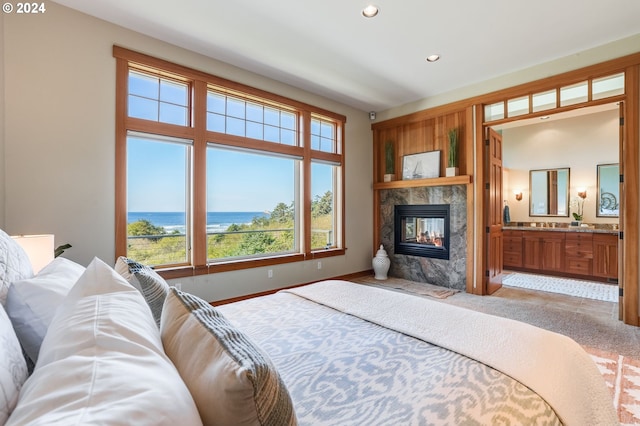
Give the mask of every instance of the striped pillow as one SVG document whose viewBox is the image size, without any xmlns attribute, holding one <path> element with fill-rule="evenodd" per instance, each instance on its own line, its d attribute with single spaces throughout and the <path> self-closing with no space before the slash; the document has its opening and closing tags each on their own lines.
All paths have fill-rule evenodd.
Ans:
<svg viewBox="0 0 640 426">
<path fill-rule="evenodd" d="M 134 287 L 141 292 L 150 308 L 157 325 L 160 326 L 160 319 L 165 299 L 169 289 L 168 283 L 156 272 L 152 268 L 122 256 L 117 259 L 114 269 L 130 283 Z"/>
<path fill-rule="evenodd" d="M 199 298 L 171 287 L 163 309 L 161 325 L 161 335 L 165 352 L 174 363 L 194 398 L 204 425 L 263 425 L 284 426 L 297 424 L 291 397 L 269 357 L 242 332 L 236 328 L 211 305 Z"/>
</svg>

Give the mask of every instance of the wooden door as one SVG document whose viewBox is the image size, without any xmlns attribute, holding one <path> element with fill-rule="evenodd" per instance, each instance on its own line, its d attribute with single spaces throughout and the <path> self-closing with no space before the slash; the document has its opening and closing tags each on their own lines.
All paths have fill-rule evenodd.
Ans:
<svg viewBox="0 0 640 426">
<path fill-rule="evenodd" d="M 487 205 L 485 216 L 485 225 L 487 246 L 486 283 L 486 294 L 491 294 L 502 286 L 503 257 L 503 236 L 502 232 L 503 222 L 503 196 L 502 191 L 503 187 L 502 152 L 502 140 L 501 135 L 492 129 L 488 128 L 485 143 L 486 160 L 487 167 L 485 175 L 485 186 Z"/>
</svg>

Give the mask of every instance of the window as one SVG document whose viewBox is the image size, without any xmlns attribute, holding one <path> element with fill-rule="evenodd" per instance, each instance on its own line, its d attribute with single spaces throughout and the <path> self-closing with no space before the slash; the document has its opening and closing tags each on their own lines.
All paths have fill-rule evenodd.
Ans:
<svg viewBox="0 0 640 426">
<path fill-rule="evenodd" d="M 136 71 L 129 70 L 129 84 L 128 104 L 129 116 L 144 119 L 180 125 L 187 125 L 189 116 L 188 99 L 188 86 L 184 83 Z"/>
<path fill-rule="evenodd" d="M 207 150 L 207 257 L 209 261 L 215 262 L 227 259 L 244 258 L 293 253 L 299 250 L 299 221 L 294 220 L 299 216 L 299 204 L 297 183 L 300 175 L 300 160 L 258 152 L 242 151 L 211 144 Z M 264 182 L 262 186 L 255 182 Z"/>
<path fill-rule="evenodd" d="M 560 87 L 560 106 L 564 106 L 587 102 L 588 100 L 589 89 L 587 80 L 583 82 L 579 83 L 568 86 Z"/>
<path fill-rule="evenodd" d="M 289 111 L 233 96 L 229 96 L 212 90 L 207 93 L 207 130 L 266 141 L 294 146 L 296 142 L 296 115 L 293 111 Z"/>
<path fill-rule="evenodd" d="M 117 59 L 116 130 L 116 253 L 171 272 L 174 277 L 297 261 L 344 253 L 343 217 L 344 135 L 345 117 L 325 110 L 114 46 L 114 55 Z"/>
<path fill-rule="evenodd" d="M 311 250 L 328 249 L 336 246 L 336 225 L 337 219 L 336 215 L 337 211 L 334 196 L 337 192 L 336 189 L 338 185 L 338 176 L 340 176 L 340 169 L 339 165 L 313 162 L 311 175 L 312 185 L 311 228 L 312 237 Z"/>
<path fill-rule="evenodd" d="M 549 88 L 545 91 L 523 95 L 505 100 L 484 105 L 484 122 L 509 121 L 529 115 L 534 115 L 538 116 L 545 111 L 558 108 L 569 109 L 578 108 L 592 104 L 601 104 L 604 100 L 625 94 L 625 72 L 620 72 L 565 85 L 559 85 L 554 88 Z M 505 117 L 505 103 L 507 112 Z"/>
<path fill-rule="evenodd" d="M 508 117 L 512 117 L 530 113 L 529 112 L 529 96 L 525 97 L 521 97 L 516 99 L 509 99 L 507 102 Z"/>
<path fill-rule="evenodd" d="M 187 232 L 190 216 L 189 199 L 187 195 L 190 191 L 190 177 L 188 173 L 190 160 L 191 141 L 142 134 L 130 133 L 127 138 L 127 242 L 127 256 L 144 263 L 152 265 L 171 264 L 185 264 L 189 262 Z"/>
</svg>

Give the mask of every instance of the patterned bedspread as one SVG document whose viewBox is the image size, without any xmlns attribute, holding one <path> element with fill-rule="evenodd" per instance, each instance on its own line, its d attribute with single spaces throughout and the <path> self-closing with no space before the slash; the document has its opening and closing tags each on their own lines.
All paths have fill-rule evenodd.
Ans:
<svg viewBox="0 0 640 426">
<path fill-rule="evenodd" d="M 428 425 L 561 424 L 555 413 L 542 398 L 522 384 L 490 367 L 459 354 L 294 295 L 281 293 L 218 307 L 225 316 L 244 331 L 267 352 L 277 367 L 291 394 L 300 425 Z"/>
</svg>

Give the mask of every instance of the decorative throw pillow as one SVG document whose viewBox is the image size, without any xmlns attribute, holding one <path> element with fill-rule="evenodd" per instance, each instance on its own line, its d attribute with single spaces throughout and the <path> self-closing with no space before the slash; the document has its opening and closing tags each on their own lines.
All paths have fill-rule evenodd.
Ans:
<svg viewBox="0 0 640 426">
<path fill-rule="evenodd" d="M 265 425 L 284 426 L 297 424 L 292 402 L 289 393 L 269 357 L 242 332 L 236 328 L 217 310 L 202 299 L 171 287 L 162 313 L 161 334 L 165 351 L 177 368 L 195 400 L 203 422 L 208 425 Z"/>
<path fill-rule="evenodd" d="M 156 272 L 152 268 L 122 256 L 117 259 L 115 266 L 115 270 L 119 273 L 132 285 L 141 292 L 148 304 L 151 310 L 158 327 L 160 326 L 160 319 L 164 302 L 168 292 L 169 286 L 167 282 Z"/>
<path fill-rule="evenodd" d="M 168 425 L 202 425 L 192 397 L 174 366 L 164 353 L 159 331 L 142 296 L 116 272 L 102 261 L 94 259 L 59 307 L 42 344 L 38 363 L 33 373 L 22 389 L 18 403 L 6 425 L 47 424 L 73 425 L 88 424 L 102 425 L 125 424 Z"/>
<path fill-rule="evenodd" d="M 11 323 L 3 307 L 0 304 L 0 414 L 0 425 L 4 424 L 15 407 L 22 387 L 28 376 L 26 363 L 21 350 L 20 345 L 14 331 Z"/>
<path fill-rule="evenodd" d="M 12 282 L 33 276 L 33 273 L 30 261 L 26 253 L 22 247 L 8 235 L 4 231 L 0 230 L 0 304 L 5 306 L 8 290 Z"/>
<path fill-rule="evenodd" d="M 14 282 L 9 289 L 6 305 L 7 312 L 10 317 L 19 340 L 28 357 L 35 363 L 37 360 L 40 347 L 49 326 L 58 307 L 85 270 L 83 266 L 65 258 L 58 257 L 42 269 L 36 276 Z"/>
</svg>

